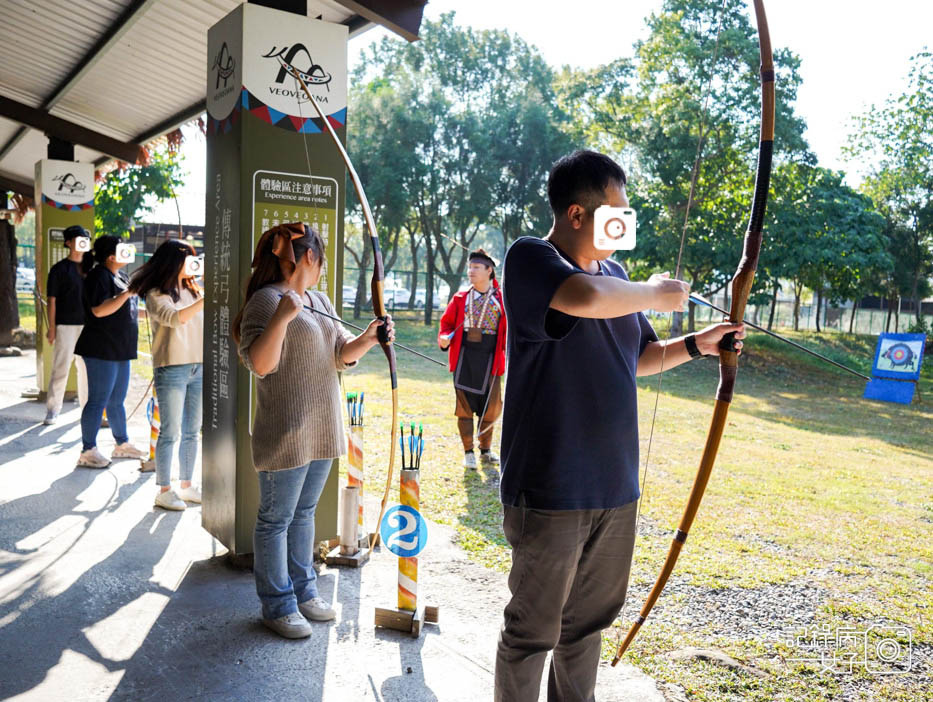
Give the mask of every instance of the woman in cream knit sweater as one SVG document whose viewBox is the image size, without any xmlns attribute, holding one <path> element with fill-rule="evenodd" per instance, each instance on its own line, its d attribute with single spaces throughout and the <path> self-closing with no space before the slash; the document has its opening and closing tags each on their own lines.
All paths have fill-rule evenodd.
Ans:
<svg viewBox="0 0 933 702">
<path fill-rule="evenodd" d="M 318 233 L 302 223 L 283 224 L 264 233 L 256 246 L 244 307 L 232 325 L 242 363 L 257 377 L 257 405 L 251 439 L 253 462 L 259 474 L 260 504 L 254 536 L 254 573 L 264 624 L 286 638 L 308 637 L 312 631 L 307 620 L 327 621 L 335 616 L 334 610 L 318 594 L 313 566 L 314 542 L 314 511 L 334 459 L 345 452 L 338 372 L 351 366 L 377 343 L 377 329 L 383 323 L 376 319 L 355 339 L 339 323 L 310 311 L 314 309 L 336 316 L 327 296 L 307 289 L 316 286 L 322 273 L 325 246 Z M 390 319 L 389 338 L 395 338 Z"/>
<path fill-rule="evenodd" d="M 151 343 L 154 385 L 160 412 L 160 430 L 155 453 L 157 492 L 155 506 L 171 510 L 184 510 L 187 502 L 201 503 L 201 493 L 191 482 L 195 464 L 202 421 L 203 337 L 203 296 L 192 275 L 186 272 L 185 261 L 196 253 L 191 244 L 178 240 L 168 240 L 160 245 L 150 260 L 134 273 L 129 289 L 144 298 L 153 336 Z M 171 489 L 171 466 L 176 445 L 178 445 L 180 488 L 177 492 Z"/>
</svg>

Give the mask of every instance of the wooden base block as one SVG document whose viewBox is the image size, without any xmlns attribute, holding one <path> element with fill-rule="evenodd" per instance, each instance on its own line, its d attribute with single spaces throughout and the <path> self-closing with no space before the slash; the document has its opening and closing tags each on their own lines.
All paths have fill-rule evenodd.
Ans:
<svg viewBox="0 0 933 702">
<path fill-rule="evenodd" d="M 419 638 L 424 622 L 437 623 L 439 615 L 439 607 L 430 607 L 420 606 L 416 611 L 380 608 L 375 608 L 375 623 L 377 627 L 387 628 L 408 633 L 414 637 Z"/>
<path fill-rule="evenodd" d="M 359 567 L 368 562 L 371 553 L 368 548 L 360 548 L 355 554 L 349 555 L 341 554 L 341 547 L 338 545 L 329 552 L 325 558 L 325 563 L 329 566 L 336 566 Z"/>
</svg>

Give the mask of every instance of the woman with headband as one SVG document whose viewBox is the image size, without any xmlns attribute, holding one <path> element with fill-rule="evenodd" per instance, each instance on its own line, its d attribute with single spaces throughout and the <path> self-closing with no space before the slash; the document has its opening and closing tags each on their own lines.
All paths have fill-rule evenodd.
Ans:
<svg viewBox="0 0 933 702">
<path fill-rule="evenodd" d="M 232 326 L 242 363 L 257 377 L 257 406 L 251 438 L 253 462 L 259 476 L 260 502 L 254 537 L 254 572 L 264 625 L 286 638 L 305 638 L 312 632 L 308 620 L 325 621 L 335 618 L 334 609 L 319 596 L 313 564 L 315 508 L 335 458 L 346 452 L 337 372 L 354 366 L 359 358 L 378 344 L 377 330 L 384 322 L 374 319 L 363 333 L 354 338 L 338 323 L 304 308 L 310 308 L 337 316 L 326 295 L 308 290 L 317 286 L 323 272 L 325 247 L 320 235 L 307 225 L 290 222 L 266 231 L 257 244 L 243 307 Z M 394 340 L 393 323 L 388 321 L 388 335 Z"/>
</svg>

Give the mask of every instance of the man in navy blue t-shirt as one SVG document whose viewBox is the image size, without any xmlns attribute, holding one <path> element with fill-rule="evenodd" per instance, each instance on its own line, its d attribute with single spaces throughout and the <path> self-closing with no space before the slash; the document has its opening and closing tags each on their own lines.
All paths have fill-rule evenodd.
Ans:
<svg viewBox="0 0 933 702">
<path fill-rule="evenodd" d="M 578 151 L 557 161 L 548 178 L 548 196 L 555 221 L 545 239 L 522 237 L 509 248 L 504 265 L 504 302 L 509 327 L 507 379 L 503 419 L 501 497 L 504 507 L 504 532 L 512 547 L 511 592 L 498 645 L 495 676 L 495 699 L 500 702 L 537 701 L 546 653 L 554 650 L 548 678 L 548 700 L 593 700 L 602 629 L 612 624 L 624 601 L 634 542 L 638 481 L 638 420 L 635 376 L 659 373 L 662 361 L 665 370 L 706 354 L 716 354 L 721 337 L 731 332 L 744 337 L 743 325 L 716 324 L 696 334 L 661 343 L 642 312 L 648 309 L 664 312 L 682 309 L 690 291 L 688 284 L 658 273 L 642 284 L 629 281 L 622 266 L 608 258 L 611 252 L 594 248 L 593 213 L 598 206 L 628 207 L 625 172 L 609 157 L 590 151 Z"/>
</svg>

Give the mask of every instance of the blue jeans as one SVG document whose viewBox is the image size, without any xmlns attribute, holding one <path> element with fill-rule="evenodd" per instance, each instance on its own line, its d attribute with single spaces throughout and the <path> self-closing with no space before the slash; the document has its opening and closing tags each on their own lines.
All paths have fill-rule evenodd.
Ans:
<svg viewBox="0 0 933 702">
<path fill-rule="evenodd" d="M 128 441 L 124 403 L 129 381 L 130 369 L 130 360 L 114 361 L 88 357 L 84 357 L 88 386 L 87 402 L 82 411 L 81 423 L 83 450 L 94 448 L 104 409 L 106 409 L 108 421 L 115 441 L 118 445 Z"/>
<path fill-rule="evenodd" d="M 202 399 L 203 363 L 193 363 L 159 367 L 154 369 L 154 384 L 159 410 L 161 424 L 155 454 L 157 486 L 169 486 L 171 481 L 171 467 L 175 446 L 180 440 L 179 453 L 179 477 L 181 481 L 190 481 L 193 473 L 202 421 Z"/>
<path fill-rule="evenodd" d="M 276 619 L 298 611 L 297 604 L 318 596 L 313 560 L 315 548 L 314 535 L 315 509 L 333 463 L 333 459 L 322 459 L 289 470 L 259 471 L 260 503 L 254 535 L 254 573 L 258 595 L 262 605 L 262 614 L 264 619 Z"/>
</svg>

